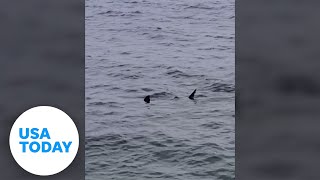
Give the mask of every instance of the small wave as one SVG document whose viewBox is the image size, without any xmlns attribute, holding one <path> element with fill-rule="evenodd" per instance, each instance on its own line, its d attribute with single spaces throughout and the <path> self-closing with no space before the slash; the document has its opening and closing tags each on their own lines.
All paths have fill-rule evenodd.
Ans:
<svg viewBox="0 0 320 180">
<path fill-rule="evenodd" d="M 200 4 L 196 4 L 198 5 L 194 5 L 186 7 L 185 9 L 198 9 L 207 10 L 211 10 L 215 8 L 213 7 L 211 7 L 206 5 Z"/>
<path fill-rule="evenodd" d="M 91 105 L 95 106 L 99 106 L 106 105 L 108 103 L 100 102 L 91 102 L 93 103 L 89 103 L 89 107 Z"/>
<path fill-rule="evenodd" d="M 213 38 L 220 39 L 234 39 L 234 37 L 230 36 L 216 36 Z"/>
<path fill-rule="evenodd" d="M 160 142 L 156 141 L 152 141 L 151 143 L 150 141 L 150 145 L 158 147 L 168 147 L 166 145 Z"/>
<path fill-rule="evenodd" d="M 159 93 L 155 93 L 150 96 L 153 98 L 168 98 L 175 97 L 175 95 L 171 93 L 167 92 L 157 92 Z"/>
<path fill-rule="evenodd" d="M 143 12 L 139 11 L 135 11 L 130 13 L 137 14 L 141 14 Z"/>
<path fill-rule="evenodd" d="M 121 64 L 114 66 L 115 67 L 123 67 L 130 66 L 130 64 Z"/>
<path fill-rule="evenodd" d="M 122 52 L 119 54 L 124 55 L 130 55 L 132 53 L 128 52 Z"/>
<path fill-rule="evenodd" d="M 218 156 L 211 156 L 203 160 L 206 162 L 213 163 L 215 163 L 222 160 L 222 158 Z"/>
<path fill-rule="evenodd" d="M 101 15 L 110 14 L 117 15 L 123 13 L 120 11 L 116 11 L 108 10 L 108 11 L 96 13 L 99 15 Z"/>
<path fill-rule="evenodd" d="M 175 78 L 189 78 L 194 77 L 198 78 L 205 77 L 205 75 L 191 75 L 183 72 L 179 70 L 171 70 L 166 73 L 166 74 L 171 76 Z"/>
<path fill-rule="evenodd" d="M 122 79 L 139 79 L 143 77 L 140 75 L 124 75 Z"/>
<path fill-rule="evenodd" d="M 203 94 L 199 94 L 195 96 L 197 96 L 197 98 L 204 98 L 209 97 Z"/>
<path fill-rule="evenodd" d="M 97 102 L 92 102 L 87 105 L 92 106 L 104 106 L 115 107 L 119 107 L 122 105 L 116 102 L 103 102 L 99 101 Z"/>
<path fill-rule="evenodd" d="M 198 48 L 198 50 L 213 50 L 217 48 L 209 47 L 207 48 Z"/>
<path fill-rule="evenodd" d="M 112 112 L 108 112 L 103 114 L 104 115 L 115 115 L 119 113 L 113 111 Z"/>
<path fill-rule="evenodd" d="M 228 93 L 235 92 L 235 86 L 232 84 L 219 83 L 215 83 L 205 88 L 207 90 L 209 90 L 215 92 L 226 92 Z"/>
<path fill-rule="evenodd" d="M 144 77 L 142 75 L 138 75 L 136 74 L 132 75 L 120 73 L 110 73 L 106 75 L 109 75 L 107 76 L 114 77 L 120 77 L 122 79 L 138 79 Z"/>
<path fill-rule="evenodd" d="M 211 122 L 211 123 L 202 124 L 201 126 L 207 128 L 214 129 L 218 129 L 222 127 L 222 124 L 220 123 L 215 122 Z"/>
<path fill-rule="evenodd" d="M 152 68 L 156 68 L 156 69 L 160 68 L 165 69 L 171 69 L 175 67 L 171 66 L 170 66 L 162 64 L 161 65 L 157 65 L 152 67 Z"/>
<path fill-rule="evenodd" d="M 171 159 L 171 158 L 175 159 L 177 159 L 172 157 L 175 157 L 177 155 L 178 151 L 174 150 L 162 150 L 164 151 L 155 152 L 154 155 L 156 158 L 160 160 Z"/>
<path fill-rule="evenodd" d="M 137 4 L 139 2 L 137 1 L 125 1 L 127 2 L 123 2 L 126 3 L 133 4 Z"/>
<path fill-rule="evenodd" d="M 101 85 L 95 85 L 87 87 L 91 89 L 92 88 L 93 89 L 105 87 L 109 87 L 111 85 L 103 85 L 99 84 Z"/>
<path fill-rule="evenodd" d="M 171 70 L 173 71 L 169 71 L 165 74 L 170 75 L 183 74 L 183 72 L 178 70 Z"/>
<path fill-rule="evenodd" d="M 138 91 L 139 90 L 133 89 L 126 89 L 125 92 L 130 93 L 134 93 Z"/>
<path fill-rule="evenodd" d="M 154 90 L 150 88 L 142 88 L 142 90 L 146 92 L 150 92 Z"/>
<path fill-rule="evenodd" d="M 107 10 L 109 11 L 102 12 L 96 13 L 99 15 L 106 15 L 110 17 L 123 16 L 134 16 L 138 14 L 142 14 L 142 12 L 140 11 L 124 12 L 120 11 Z"/>
<path fill-rule="evenodd" d="M 122 139 L 122 136 L 118 134 L 106 134 L 108 135 L 92 136 L 86 136 L 85 141 L 86 139 L 86 143 L 87 145 L 94 144 L 97 142 L 106 141 L 112 142 L 113 141 L 118 141 Z"/>
<path fill-rule="evenodd" d="M 164 35 L 158 34 L 156 35 L 150 36 L 150 39 L 162 40 L 166 38 L 166 36 Z"/>
<path fill-rule="evenodd" d="M 173 44 L 175 43 L 162 42 L 161 42 L 157 44 L 165 46 L 167 46 L 167 47 L 175 45 Z"/>
</svg>

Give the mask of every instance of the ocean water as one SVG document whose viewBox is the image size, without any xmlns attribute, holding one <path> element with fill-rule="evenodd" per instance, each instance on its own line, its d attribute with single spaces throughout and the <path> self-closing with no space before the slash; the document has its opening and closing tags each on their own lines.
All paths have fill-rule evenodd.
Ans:
<svg viewBox="0 0 320 180">
<path fill-rule="evenodd" d="M 152 0 L 86 0 L 86 146 L 86 179 L 143 180 L 149 179 L 166 180 L 194 180 L 235 179 L 235 41 L 235 31 L 234 0 L 177 0 L 173 1 L 165 0 L 158 1 Z M 187 98 L 194 89 L 198 89 L 194 101 Z M 143 100 L 146 95 L 151 95 L 151 104 L 146 104 Z"/>
</svg>

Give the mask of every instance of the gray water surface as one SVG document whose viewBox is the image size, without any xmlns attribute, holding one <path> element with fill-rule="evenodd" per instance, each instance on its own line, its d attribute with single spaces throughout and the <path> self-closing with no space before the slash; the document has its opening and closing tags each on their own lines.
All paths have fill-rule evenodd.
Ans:
<svg viewBox="0 0 320 180">
<path fill-rule="evenodd" d="M 234 54 L 235 34 L 234 1 L 228 0 L 178 0 L 174 1 L 164 0 L 160 1 L 144 0 L 86 0 L 86 7 L 86 179 L 146 180 L 144 179 L 188 180 L 234 179 L 235 157 L 234 117 L 235 111 Z M 188 96 L 197 88 L 195 101 L 189 100 Z M 151 103 L 146 105 L 143 99 L 147 95 L 151 95 Z"/>
</svg>

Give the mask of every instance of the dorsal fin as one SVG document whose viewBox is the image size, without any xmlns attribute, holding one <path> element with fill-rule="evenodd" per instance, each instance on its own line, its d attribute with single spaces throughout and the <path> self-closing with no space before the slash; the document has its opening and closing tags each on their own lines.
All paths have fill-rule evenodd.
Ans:
<svg viewBox="0 0 320 180">
<path fill-rule="evenodd" d="M 146 103 L 150 103 L 150 96 L 149 95 L 145 97 L 144 100 Z"/>
<path fill-rule="evenodd" d="M 190 96 L 189 95 L 189 99 L 190 99 L 194 100 L 194 96 L 196 92 L 196 88 Z"/>
</svg>

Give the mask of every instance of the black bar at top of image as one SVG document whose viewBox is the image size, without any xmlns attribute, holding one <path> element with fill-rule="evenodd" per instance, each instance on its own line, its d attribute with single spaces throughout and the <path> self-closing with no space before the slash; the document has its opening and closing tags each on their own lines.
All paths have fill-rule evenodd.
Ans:
<svg viewBox="0 0 320 180">
<path fill-rule="evenodd" d="M 0 134 L 0 161 L 1 179 L 67 179 L 84 179 L 85 168 L 84 157 L 84 127 L 85 123 L 84 108 L 84 100 L 85 96 L 84 85 L 84 0 L 73 0 L 63 1 L 47 0 L 43 1 L 32 0 L 30 1 L 0 1 L 0 19 L 1 23 L 0 34 Z M 10 130 L 14 122 L 19 115 L 28 109 L 40 105 L 46 105 L 55 107 L 60 109 L 67 113 L 73 120 L 77 126 L 80 138 L 79 150 L 77 156 L 69 167 L 56 175 L 44 177 L 32 175 L 24 170 L 16 163 L 11 154 L 8 142 Z"/>
</svg>

